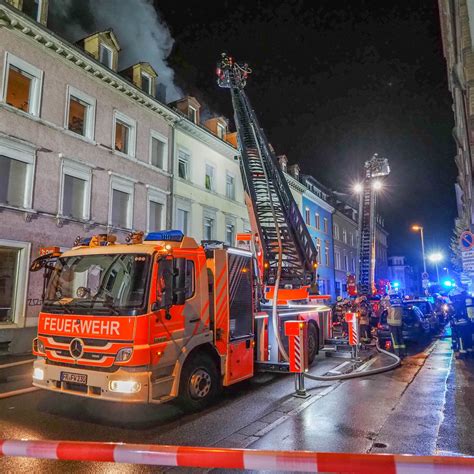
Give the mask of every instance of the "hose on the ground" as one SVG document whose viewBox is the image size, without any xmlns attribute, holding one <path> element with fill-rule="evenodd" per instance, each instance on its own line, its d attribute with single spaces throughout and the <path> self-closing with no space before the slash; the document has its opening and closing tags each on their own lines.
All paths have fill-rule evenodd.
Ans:
<svg viewBox="0 0 474 474">
<path fill-rule="evenodd" d="M 394 359 L 394 362 L 386 366 L 359 372 L 353 372 L 346 374 L 337 375 L 331 376 L 318 376 L 306 373 L 302 374 L 307 378 L 318 381 L 331 381 L 344 380 L 353 378 L 362 377 L 373 375 L 389 371 L 394 369 L 400 365 L 401 359 L 397 355 L 387 351 L 381 348 L 377 338 L 375 338 L 376 342 L 376 347 L 379 352 L 389 356 Z"/>
</svg>

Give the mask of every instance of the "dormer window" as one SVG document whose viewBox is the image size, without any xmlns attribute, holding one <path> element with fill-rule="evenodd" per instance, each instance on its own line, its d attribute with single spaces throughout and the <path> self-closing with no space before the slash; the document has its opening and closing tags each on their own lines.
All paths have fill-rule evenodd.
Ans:
<svg viewBox="0 0 474 474">
<path fill-rule="evenodd" d="M 226 131 L 226 127 L 219 123 L 217 123 L 217 135 L 219 138 L 224 139 Z"/>
<path fill-rule="evenodd" d="M 141 76 L 141 82 L 142 90 L 146 92 L 148 94 L 152 95 L 152 90 L 153 78 L 148 74 L 142 71 Z"/>
<path fill-rule="evenodd" d="M 113 52 L 112 49 L 107 46 L 103 43 L 100 43 L 99 52 L 99 60 L 102 64 L 111 69 L 112 69 Z"/>
<path fill-rule="evenodd" d="M 190 105 L 189 104 L 188 113 L 188 117 L 193 123 L 197 123 L 197 110 L 193 107 Z"/>
<path fill-rule="evenodd" d="M 41 20 L 42 4 L 44 0 L 23 0 L 23 11 L 24 13 L 32 18 L 36 21 L 40 22 Z"/>
</svg>

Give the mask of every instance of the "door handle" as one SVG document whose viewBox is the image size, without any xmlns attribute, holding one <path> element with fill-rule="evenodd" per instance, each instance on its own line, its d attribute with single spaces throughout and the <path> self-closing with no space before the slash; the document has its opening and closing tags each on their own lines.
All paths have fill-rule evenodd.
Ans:
<svg viewBox="0 0 474 474">
<path fill-rule="evenodd" d="M 250 338 L 249 340 L 248 338 L 246 341 L 246 347 L 247 349 L 250 348 L 251 342 Z"/>
</svg>

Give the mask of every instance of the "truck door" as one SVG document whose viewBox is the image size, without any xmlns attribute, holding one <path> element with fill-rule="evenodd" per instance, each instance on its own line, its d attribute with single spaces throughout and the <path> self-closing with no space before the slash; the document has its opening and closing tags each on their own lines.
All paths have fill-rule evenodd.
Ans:
<svg viewBox="0 0 474 474">
<path fill-rule="evenodd" d="M 223 385 L 228 385 L 253 376 L 254 370 L 254 318 L 252 259 L 250 253 L 228 248 L 228 286 L 229 336 L 225 379 Z"/>
</svg>

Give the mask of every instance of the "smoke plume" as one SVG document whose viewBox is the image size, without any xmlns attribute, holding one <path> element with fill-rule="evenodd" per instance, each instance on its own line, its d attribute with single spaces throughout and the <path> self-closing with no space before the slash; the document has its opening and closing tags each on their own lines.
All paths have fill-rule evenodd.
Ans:
<svg viewBox="0 0 474 474">
<path fill-rule="evenodd" d="M 49 25 L 51 29 L 72 42 L 74 42 L 91 33 L 112 28 L 122 49 L 119 54 L 119 70 L 141 61 L 149 62 L 158 74 L 158 94 L 163 101 L 170 102 L 181 98 L 184 94 L 174 81 L 174 70 L 167 64 L 167 59 L 172 49 L 174 41 L 168 27 L 153 6 L 150 0 L 50 0 L 50 10 Z"/>
</svg>

